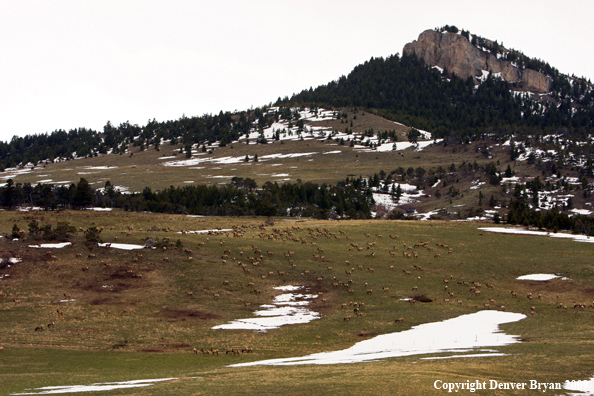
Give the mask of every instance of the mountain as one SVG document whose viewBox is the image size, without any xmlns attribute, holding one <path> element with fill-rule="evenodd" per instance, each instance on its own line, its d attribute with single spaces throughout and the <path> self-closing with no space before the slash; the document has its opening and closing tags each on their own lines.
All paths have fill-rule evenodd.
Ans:
<svg viewBox="0 0 594 396">
<path fill-rule="evenodd" d="M 428 65 L 445 69 L 463 79 L 472 77 L 475 83 L 479 83 L 489 72 L 497 75 L 517 90 L 543 94 L 551 91 L 553 79 L 544 72 L 523 67 L 516 62 L 517 57 L 512 57 L 512 52 L 495 42 L 488 40 L 484 40 L 479 44 L 476 36 L 469 40 L 468 34 L 460 34 L 446 30 L 442 32 L 434 30 L 426 30 L 419 35 L 418 39 L 404 46 L 403 53 L 408 54 L 414 54 Z"/>
<path fill-rule="evenodd" d="M 107 123 L 102 131 L 81 129 L 14 138 L 9 142 L 0 142 L 0 165 L 6 185 L 0 187 L 0 204 L 7 209 L 23 205 L 53 208 L 93 205 L 156 212 L 231 215 L 283 215 L 328 218 L 397 218 L 418 217 L 442 219 L 469 218 L 506 219 L 510 222 L 571 229 L 588 234 L 594 232 L 594 224 L 567 220 L 571 215 L 592 213 L 591 198 L 594 193 L 594 90 L 588 80 L 562 74 L 546 63 L 452 26 L 426 31 L 405 47 L 402 55 L 371 59 L 335 81 L 277 100 L 276 104 L 234 113 L 229 112 L 162 122 L 151 120 L 145 126 Z M 78 189 L 85 200 L 73 199 Z M 96 193 L 91 200 L 89 188 Z"/>
<path fill-rule="evenodd" d="M 475 139 L 487 131 L 501 136 L 517 134 L 532 135 L 553 129 L 570 138 L 583 138 L 594 130 L 594 87 L 587 79 L 564 75 L 544 61 L 529 58 L 519 51 L 509 50 L 493 41 L 448 26 L 444 28 L 422 32 L 418 39 L 406 45 L 402 56 L 394 55 L 385 59 L 374 58 L 354 68 L 350 74 L 315 89 L 306 90 L 276 103 L 284 105 L 309 105 L 333 107 L 357 107 L 370 109 L 390 119 L 431 131 L 438 137 L 451 137 L 459 141 Z"/>
</svg>

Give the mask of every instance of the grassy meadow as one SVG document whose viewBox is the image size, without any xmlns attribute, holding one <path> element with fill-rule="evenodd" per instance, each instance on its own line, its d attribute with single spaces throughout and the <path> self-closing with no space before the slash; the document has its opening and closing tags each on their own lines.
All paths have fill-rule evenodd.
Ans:
<svg viewBox="0 0 594 396">
<path fill-rule="evenodd" d="M 329 221 L 284 219 L 196 217 L 126 212 L 63 211 L 59 212 L 1 212 L 0 257 L 22 257 L 22 261 L 0 270 L 0 373 L 0 395 L 22 393 L 32 388 L 163 378 L 177 378 L 150 386 L 89 394 L 155 395 L 312 394 L 369 395 L 389 394 L 420 395 L 448 392 L 434 389 L 434 381 L 562 382 L 594 376 L 594 308 L 594 245 L 544 237 L 495 234 L 477 230 L 484 224 L 467 222 L 361 221 Z M 419 355 L 358 364 L 281 366 L 225 367 L 230 364 L 344 349 L 373 336 L 410 329 L 414 325 L 444 320 L 485 309 L 494 309 L 525 314 L 525 319 L 500 326 L 503 332 L 519 336 L 521 342 L 496 349 L 508 356 L 422 360 Z M 211 330 L 215 326 L 240 318 L 251 318 L 261 304 L 270 304 L 280 285 L 303 285 L 318 296 L 310 305 L 322 318 L 306 324 L 286 326 L 263 333 L 246 330 Z M 67 221 L 78 229 L 103 227 L 100 237 L 105 242 L 143 245 L 148 237 L 160 243 L 157 249 L 127 250 L 86 246 L 82 231 L 71 238 L 72 245 L 59 249 L 27 247 L 43 241 L 7 239 L 15 222 L 22 231 L 33 218 L 44 225 Z M 543 282 L 515 280 L 519 275 L 548 272 L 570 278 Z M 533 394 L 537 391 L 487 390 L 487 394 Z M 424 295 L 432 301 L 412 304 L 401 300 Z M 219 349 L 219 355 L 193 353 L 194 349 Z M 252 353 L 225 354 L 228 349 L 252 348 Z M 353 302 L 364 303 L 360 318 L 353 313 Z M 185 231 L 234 229 L 196 235 Z M 587 308 L 574 308 L 574 304 L 585 304 Z"/>
</svg>

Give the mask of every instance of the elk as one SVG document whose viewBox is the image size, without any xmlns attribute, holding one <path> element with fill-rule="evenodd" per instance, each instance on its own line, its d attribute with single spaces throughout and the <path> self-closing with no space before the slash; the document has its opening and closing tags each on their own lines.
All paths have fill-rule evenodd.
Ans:
<svg viewBox="0 0 594 396">
<path fill-rule="evenodd" d="M 35 329 L 35 331 L 43 331 L 44 329 L 43 325 L 38 325 Z"/>
<path fill-rule="evenodd" d="M 345 316 L 343 320 L 346 321 L 350 321 L 351 317 L 352 316 Z"/>
<path fill-rule="evenodd" d="M 398 318 L 394 321 L 397 323 L 400 323 L 404 321 L 404 318 L 402 317 Z"/>
</svg>

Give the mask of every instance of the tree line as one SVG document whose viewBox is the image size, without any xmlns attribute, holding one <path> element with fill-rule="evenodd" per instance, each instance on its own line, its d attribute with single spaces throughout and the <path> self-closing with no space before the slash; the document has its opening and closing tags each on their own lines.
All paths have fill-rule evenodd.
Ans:
<svg viewBox="0 0 594 396">
<path fill-rule="evenodd" d="M 259 187 L 253 179 L 234 177 L 231 183 L 223 186 L 200 185 L 168 188 L 163 190 L 154 191 L 149 187 L 145 187 L 141 193 L 125 194 L 117 190 L 108 180 L 102 189 L 93 189 L 83 177 L 78 183 L 67 186 L 45 184 L 15 183 L 10 179 L 0 190 L 1 206 L 6 209 L 13 209 L 19 207 L 36 207 L 46 210 L 71 209 L 82 209 L 93 207 L 121 208 L 128 211 L 146 211 L 160 213 L 229 216 L 286 216 L 295 217 L 361 219 L 371 218 L 371 208 L 374 203 L 371 191 L 358 189 L 351 183 L 342 182 L 334 186 L 309 182 L 285 183 L 281 184 L 268 182 Z"/>
</svg>

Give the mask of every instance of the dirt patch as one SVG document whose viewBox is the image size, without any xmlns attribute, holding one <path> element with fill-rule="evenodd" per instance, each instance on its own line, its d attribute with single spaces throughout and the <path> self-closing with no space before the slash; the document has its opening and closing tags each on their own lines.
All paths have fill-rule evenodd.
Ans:
<svg viewBox="0 0 594 396">
<path fill-rule="evenodd" d="M 187 343 L 173 343 L 171 344 L 163 344 L 164 347 L 171 348 L 186 348 L 191 347 L 193 346 Z"/>
<path fill-rule="evenodd" d="M 202 320 L 215 319 L 219 319 L 223 316 L 214 313 L 194 310 L 184 309 L 180 309 L 166 308 L 159 314 L 168 319 L 198 319 Z"/>
<path fill-rule="evenodd" d="M 130 305 L 129 303 L 115 300 L 110 298 L 98 298 L 93 300 L 90 304 L 93 305 Z"/>
<path fill-rule="evenodd" d="M 114 273 L 110 275 L 111 279 L 141 279 L 143 275 L 136 273 L 138 272 L 128 269 L 124 269 L 120 268 Z"/>
<path fill-rule="evenodd" d="M 594 287 L 588 287 L 584 289 L 584 293 L 590 295 L 594 295 Z"/>
</svg>

